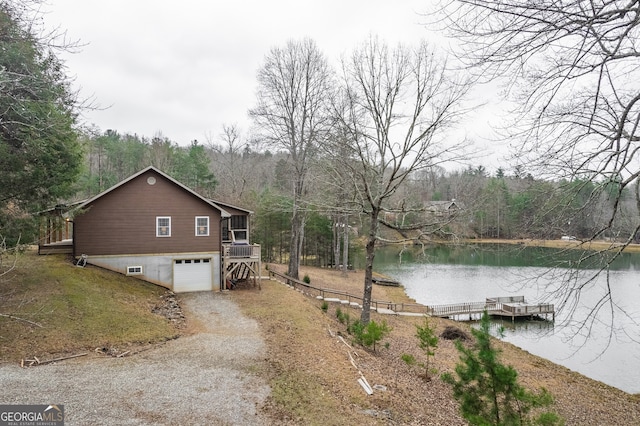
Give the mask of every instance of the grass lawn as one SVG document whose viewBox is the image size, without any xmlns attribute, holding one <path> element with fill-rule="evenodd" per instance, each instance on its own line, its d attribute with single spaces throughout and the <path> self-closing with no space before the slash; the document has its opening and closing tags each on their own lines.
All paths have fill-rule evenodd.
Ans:
<svg viewBox="0 0 640 426">
<path fill-rule="evenodd" d="M 44 360 L 54 355 L 91 351 L 99 347 L 110 348 L 157 342 L 177 337 L 179 333 L 164 317 L 152 313 L 151 309 L 160 302 L 165 289 L 146 282 L 91 266 L 84 268 L 75 267 L 66 255 L 38 256 L 33 250 L 18 256 L 16 268 L 0 277 L 0 362 L 17 362 L 22 359 L 37 357 Z M 5 258 L 3 264 L 5 268 L 12 259 Z"/>
</svg>

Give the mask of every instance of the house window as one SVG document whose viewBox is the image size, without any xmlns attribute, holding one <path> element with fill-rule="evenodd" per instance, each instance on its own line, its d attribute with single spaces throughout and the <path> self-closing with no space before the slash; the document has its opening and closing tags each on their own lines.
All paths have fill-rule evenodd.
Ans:
<svg viewBox="0 0 640 426">
<path fill-rule="evenodd" d="M 246 230 L 233 230 L 231 231 L 232 237 L 232 242 L 246 242 L 248 239 Z"/>
<path fill-rule="evenodd" d="M 171 237 L 171 217 L 156 217 L 156 237 Z"/>
<path fill-rule="evenodd" d="M 127 266 L 127 271 L 126 275 L 142 275 L 142 266 Z"/>
<path fill-rule="evenodd" d="M 195 219 L 195 235 L 198 236 L 209 236 L 209 217 L 207 216 L 197 216 Z"/>
<path fill-rule="evenodd" d="M 243 215 L 232 215 L 231 218 L 231 229 L 233 230 L 242 229 L 246 229 L 247 227 L 247 216 Z"/>
<path fill-rule="evenodd" d="M 223 241 L 230 241 L 234 242 L 241 241 L 248 242 L 248 217 L 245 215 L 232 215 L 229 219 L 223 222 Z"/>
</svg>

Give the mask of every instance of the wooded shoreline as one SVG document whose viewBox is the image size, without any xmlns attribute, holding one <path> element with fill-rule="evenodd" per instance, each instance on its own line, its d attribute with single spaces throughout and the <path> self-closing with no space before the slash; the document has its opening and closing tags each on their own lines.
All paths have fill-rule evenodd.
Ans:
<svg viewBox="0 0 640 426">
<path fill-rule="evenodd" d="M 548 240 L 526 239 L 463 239 L 462 242 L 469 244 L 505 244 L 520 245 L 538 247 L 546 247 L 564 249 L 578 249 L 598 251 L 611 251 L 619 249 L 623 244 L 618 242 L 600 241 L 561 240 Z M 640 253 L 640 244 L 629 244 L 624 248 L 623 252 Z"/>
</svg>

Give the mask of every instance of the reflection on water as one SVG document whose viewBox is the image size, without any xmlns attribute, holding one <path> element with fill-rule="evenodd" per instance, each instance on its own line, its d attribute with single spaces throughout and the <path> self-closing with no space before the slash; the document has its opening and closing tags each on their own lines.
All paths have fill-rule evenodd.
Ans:
<svg viewBox="0 0 640 426">
<path fill-rule="evenodd" d="M 526 333 L 530 335 L 536 335 L 540 337 L 547 335 L 554 330 L 554 325 L 553 321 L 543 320 L 521 320 L 513 321 L 504 319 L 494 318 L 493 317 L 491 325 L 492 334 L 498 335 L 501 329 L 503 333 Z"/>
<path fill-rule="evenodd" d="M 491 317 L 490 328 L 490 333 L 494 336 L 502 338 L 510 334 L 525 334 L 539 338 L 547 336 L 554 331 L 554 322 L 549 320 L 539 319 L 534 319 L 530 320 L 520 319 L 512 320 L 499 317 Z M 471 327 L 480 328 L 480 320 L 481 314 L 473 315 L 470 319 Z M 461 316 L 454 319 L 461 321 L 467 321 L 469 315 Z"/>
<path fill-rule="evenodd" d="M 469 247 L 459 246 L 438 246 L 423 250 L 415 248 L 403 250 L 394 247 L 381 249 L 376 254 L 375 269 L 392 277 L 403 284 L 408 295 L 420 303 L 430 305 L 483 301 L 488 297 L 522 295 L 530 303 L 555 303 L 557 312 L 555 324 L 543 321 L 512 323 L 510 319 L 495 320 L 494 327 L 504 326 L 504 339 L 530 352 L 631 393 L 640 393 L 640 369 L 628 367 L 639 363 L 640 356 L 640 286 L 638 276 L 640 269 L 640 255 L 625 254 L 612 268 L 608 281 L 604 275 L 596 276 L 597 270 L 586 268 L 578 271 L 565 267 L 574 264 L 582 254 L 543 248 L 532 248 L 477 245 Z M 598 268 L 602 260 L 595 257 L 589 261 L 591 267 Z M 593 321 L 583 322 L 590 312 L 594 314 Z M 606 298 L 608 289 L 612 294 L 612 300 Z M 579 286 L 583 287 L 581 292 L 574 291 Z"/>
</svg>

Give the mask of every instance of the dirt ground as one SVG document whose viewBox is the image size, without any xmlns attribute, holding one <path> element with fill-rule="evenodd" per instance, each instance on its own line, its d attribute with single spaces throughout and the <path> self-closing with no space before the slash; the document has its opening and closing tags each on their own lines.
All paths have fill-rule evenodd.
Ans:
<svg viewBox="0 0 640 426">
<path fill-rule="evenodd" d="M 322 302 L 275 281 L 263 281 L 261 291 L 253 287 L 231 292 L 232 299 L 241 305 L 243 312 L 259 322 L 267 347 L 267 362 L 269 366 L 263 373 L 269 378 L 272 392 L 262 410 L 277 424 L 364 424 L 445 425 L 466 424 L 459 414 L 457 402 L 453 398 L 450 388 L 439 379 L 440 374 L 452 371 L 460 358 L 452 340 L 441 338 L 431 363 L 435 371 L 429 381 L 425 380 L 423 368 L 408 366 L 402 359 L 402 355 L 410 354 L 423 363 L 425 358 L 415 336 L 415 325 L 424 323 L 422 318 L 372 314 L 373 320 L 386 322 L 393 330 L 376 353 L 353 345 L 345 326 L 338 321 L 335 314 L 338 307 L 355 319 L 359 318 L 360 309 L 332 303 L 325 313 L 321 308 Z M 623 425 L 640 424 L 640 395 L 632 395 L 588 378 L 522 350 L 508 343 L 496 341 L 496 345 L 501 351 L 501 361 L 518 370 L 520 383 L 534 391 L 545 387 L 556 398 L 552 409 L 562 416 L 568 425 Z M 300 276 L 308 275 L 312 285 L 361 294 L 364 276 L 362 271 L 350 272 L 345 276 L 337 271 L 317 268 L 301 267 Z M 373 299 L 396 301 L 409 301 L 401 288 L 374 286 Z M 429 320 L 439 336 L 448 325 L 468 331 L 467 324 L 434 318 Z M 374 387 L 373 395 L 368 396 L 357 382 L 361 375 Z M 283 265 L 268 265 L 273 270 L 285 272 Z"/>
</svg>

